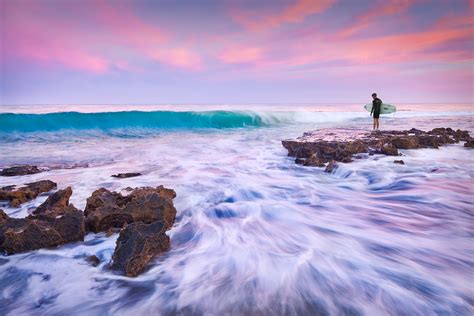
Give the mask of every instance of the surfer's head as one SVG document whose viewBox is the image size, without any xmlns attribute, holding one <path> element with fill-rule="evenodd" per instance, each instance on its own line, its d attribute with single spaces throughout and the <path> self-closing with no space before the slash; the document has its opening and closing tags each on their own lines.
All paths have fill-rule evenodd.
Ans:
<svg viewBox="0 0 474 316">
<path fill-rule="evenodd" d="M 377 94 L 376 93 L 372 93 L 372 97 L 375 98 L 377 97 Z"/>
</svg>

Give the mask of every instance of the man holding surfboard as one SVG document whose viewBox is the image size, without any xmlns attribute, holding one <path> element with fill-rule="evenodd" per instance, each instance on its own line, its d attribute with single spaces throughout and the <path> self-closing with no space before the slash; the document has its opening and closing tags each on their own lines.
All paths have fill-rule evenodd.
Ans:
<svg viewBox="0 0 474 316">
<path fill-rule="evenodd" d="M 378 98 L 376 93 L 373 93 L 372 96 L 373 97 L 371 113 L 370 112 L 371 117 L 373 114 L 373 129 L 379 129 L 379 118 L 381 110 L 382 102 L 382 100 Z"/>
</svg>

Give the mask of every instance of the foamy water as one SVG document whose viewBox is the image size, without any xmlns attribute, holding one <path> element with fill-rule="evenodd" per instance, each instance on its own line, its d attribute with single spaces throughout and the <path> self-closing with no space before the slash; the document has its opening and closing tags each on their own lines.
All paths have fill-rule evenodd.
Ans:
<svg viewBox="0 0 474 316">
<path fill-rule="evenodd" d="M 373 156 L 340 166 L 333 174 L 324 173 L 322 169 L 297 166 L 281 145 L 281 139 L 296 137 L 309 130 L 336 127 L 370 129 L 370 119 L 366 112 L 348 114 L 291 112 L 277 114 L 259 111 L 245 114 L 264 123 L 236 128 L 197 127 L 187 128 L 130 127 L 125 129 L 99 127 L 79 131 L 74 129 L 5 132 L 0 143 L 0 167 L 18 163 L 31 163 L 53 168 L 49 172 L 19 177 L 0 177 L 0 186 L 50 179 L 58 183 L 59 188 L 73 186 L 71 202 L 83 210 L 87 198 L 95 189 L 102 187 L 119 191 L 127 187 L 164 185 L 176 190 L 177 219 L 169 234 L 171 238 L 171 250 L 154 261 L 146 272 L 135 279 L 117 275 L 107 269 L 118 235 L 88 234 L 84 242 L 10 256 L 0 256 L 0 314 L 42 314 L 127 315 L 131 314 L 236 315 L 470 315 L 474 312 L 473 275 L 473 151 L 457 144 L 437 149 L 403 150 L 405 165 L 393 164 L 393 157 Z M 382 119 L 382 127 L 400 129 L 448 126 L 474 131 L 471 112 L 401 114 Z M 22 217 L 47 198 L 43 196 L 18 208 L 3 208 L 12 217 Z M 143 176 L 126 179 L 114 179 L 109 176 L 118 172 L 142 172 Z M 90 255 L 97 255 L 101 260 L 99 267 L 92 267 L 84 259 Z"/>
</svg>

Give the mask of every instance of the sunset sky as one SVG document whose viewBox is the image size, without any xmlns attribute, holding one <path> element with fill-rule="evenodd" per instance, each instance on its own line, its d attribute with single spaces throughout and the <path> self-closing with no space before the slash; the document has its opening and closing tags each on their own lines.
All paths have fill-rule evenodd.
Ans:
<svg viewBox="0 0 474 316">
<path fill-rule="evenodd" d="M 287 103 L 362 102 L 368 100 L 374 91 L 392 102 L 473 102 L 474 0 L 394 0 L 390 1 L 330 0 L 178 1 L 102 1 L 76 0 L 64 1 L 0 0 L 0 104 L 31 104 L 166 103 Z"/>
</svg>

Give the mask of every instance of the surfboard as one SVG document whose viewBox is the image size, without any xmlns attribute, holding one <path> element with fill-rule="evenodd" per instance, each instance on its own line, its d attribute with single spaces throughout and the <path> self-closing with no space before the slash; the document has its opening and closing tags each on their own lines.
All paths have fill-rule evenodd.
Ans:
<svg viewBox="0 0 474 316">
<path fill-rule="evenodd" d="M 382 103 L 381 108 L 381 110 L 380 114 L 388 114 L 396 112 L 396 106 L 389 104 Z M 369 112 L 371 112 L 372 108 L 372 103 L 364 105 L 364 108 Z"/>
</svg>

